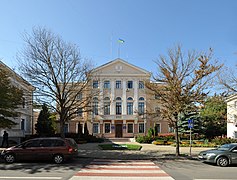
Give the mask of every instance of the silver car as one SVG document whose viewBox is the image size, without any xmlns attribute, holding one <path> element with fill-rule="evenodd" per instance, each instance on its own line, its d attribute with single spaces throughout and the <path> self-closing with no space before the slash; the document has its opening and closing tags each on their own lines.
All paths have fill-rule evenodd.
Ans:
<svg viewBox="0 0 237 180">
<path fill-rule="evenodd" d="M 237 143 L 233 143 L 229 144 L 226 144 L 222 145 L 216 149 L 211 150 L 201 151 L 198 156 L 198 159 L 203 161 L 206 162 L 217 164 L 218 166 L 225 167 L 231 164 L 237 164 Z"/>
</svg>

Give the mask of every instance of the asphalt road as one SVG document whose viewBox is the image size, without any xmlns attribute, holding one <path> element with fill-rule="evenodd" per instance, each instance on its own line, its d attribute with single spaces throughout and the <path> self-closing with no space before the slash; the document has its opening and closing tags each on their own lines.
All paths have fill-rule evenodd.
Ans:
<svg viewBox="0 0 237 180">
<path fill-rule="evenodd" d="M 78 158 L 73 161 L 60 165 L 53 164 L 48 162 L 42 162 L 38 163 L 34 162 L 20 162 L 12 164 L 6 164 L 1 161 L 0 164 L 0 180 L 5 179 L 15 180 L 24 179 L 24 180 L 28 179 L 35 180 L 33 179 L 42 180 L 48 179 L 52 180 L 56 179 L 65 180 L 69 179 L 78 172 L 82 168 L 87 166 L 94 160 L 90 158 Z M 219 180 L 232 180 L 230 179 L 236 180 L 237 174 L 237 166 L 223 167 L 219 167 L 214 165 L 206 164 L 196 160 L 167 160 L 163 159 L 155 160 L 153 158 L 153 162 L 157 164 L 159 167 L 176 180 L 194 180 L 192 179 L 199 180 L 207 179 L 214 180 L 212 179 Z"/>
<path fill-rule="evenodd" d="M 176 180 L 228 180 L 236 180 L 237 178 L 237 165 L 233 165 L 228 167 L 221 167 L 211 164 L 204 163 L 200 161 L 196 160 L 155 160 L 154 162 L 163 170 Z"/>
</svg>

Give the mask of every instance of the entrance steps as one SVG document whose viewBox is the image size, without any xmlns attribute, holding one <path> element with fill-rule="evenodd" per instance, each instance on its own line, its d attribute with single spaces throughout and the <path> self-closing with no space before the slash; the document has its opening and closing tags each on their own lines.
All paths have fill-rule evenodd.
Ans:
<svg viewBox="0 0 237 180">
<path fill-rule="evenodd" d="M 133 138 L 106 138 L 105 141 L 110 142 L 116 143 L 117 142 L 133 142 L 136 140 Z"/>
</svg>

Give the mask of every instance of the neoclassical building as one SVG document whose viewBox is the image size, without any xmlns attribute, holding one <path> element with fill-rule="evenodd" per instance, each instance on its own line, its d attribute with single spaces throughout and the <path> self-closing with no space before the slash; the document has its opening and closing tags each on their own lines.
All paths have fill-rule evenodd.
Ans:
<svg viewBox="0 0 237 180">
<path fill-rule="evenodd" d="M 0 129 L 0 136 L 2 135 L 4 130 L 7 130 L 9 134 L 9 139 L 14 138 L 19 139 L 19 137 L 23 137 L 26 135 L 31 135 L 34 127 L 32 123 L 33 119 L 33 92 L 35 88 L 27 81 L 24 79 L 13 70 L 2 62 L 1 60 L 0 63 L 0 70 L 3 69 L 7 72 L 8 72 L 10 80 L 12 85 L 16 86 L 18 88 L 23 90 L 23 101 L 21 105 L 19 105 L 17 109 L 14 110 L 18 113 L 18 116 L 11 119 L 18 124 L 16 125 L 10 129 Z"/>
<path fill-rule="evenodd" d="M 91 74 L 92 78 L 91 85 L 91 90 L 99 93 L 94 93 L 95 95 L 91 103 L 92 107 L 92 112 L 87 112 L 79 113 L 78 117 L 66 124 L 66 132 L 78 132 L 79 128 L 85 129 L 84 128 L 86 122 L 90 134 L 107 138 L 124 138 L 133 137 L 139 135 L 145 135 L 148 131 L 149 128 L 156 128 L 158 133 L 167 133 L 171 131 L 167 121 L 160 119 L 159 114 L 160 105 L 159 98 L 145 87 L 145 82 L 150 81 L 151 74 L 147 71 L 129 63 L 121 59 L 116 59 L 92 70 Z"/>
</svg>

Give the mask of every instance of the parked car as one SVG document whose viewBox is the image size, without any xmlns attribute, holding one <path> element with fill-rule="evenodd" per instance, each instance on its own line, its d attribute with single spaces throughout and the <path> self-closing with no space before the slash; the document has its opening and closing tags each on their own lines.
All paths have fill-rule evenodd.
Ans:
<svg viewBox="0 0 237 180">
<path fill-rule="evenodd" d="M 211 150 L 201 151 L 198 156 L 199 160 L 201 160 L 205 162 L 213 163 L 219 165 L 217 166 L 225 167 L 231 164 L 237 164 L 237 143 L 232 143 L 230 144 L 226 144 L 222 145 L 216 149 Z"/>
<path fill-rule="evenodd" d="M 7 163 L 12 163 L 18 160 L 34 160 L 32 161 L 41 160 L 52 160 L 56 163 L 59 164 L 78 155 L 78 146 L 74 140 L 69 138 L 65 138 L 65 139 L 57 137 L 52 137 L 48 138 L 37 138 L 29 140 L 26 141 L 20 144 L 6 149 L 2 151 L 1 156 Z"/>
</svg>

